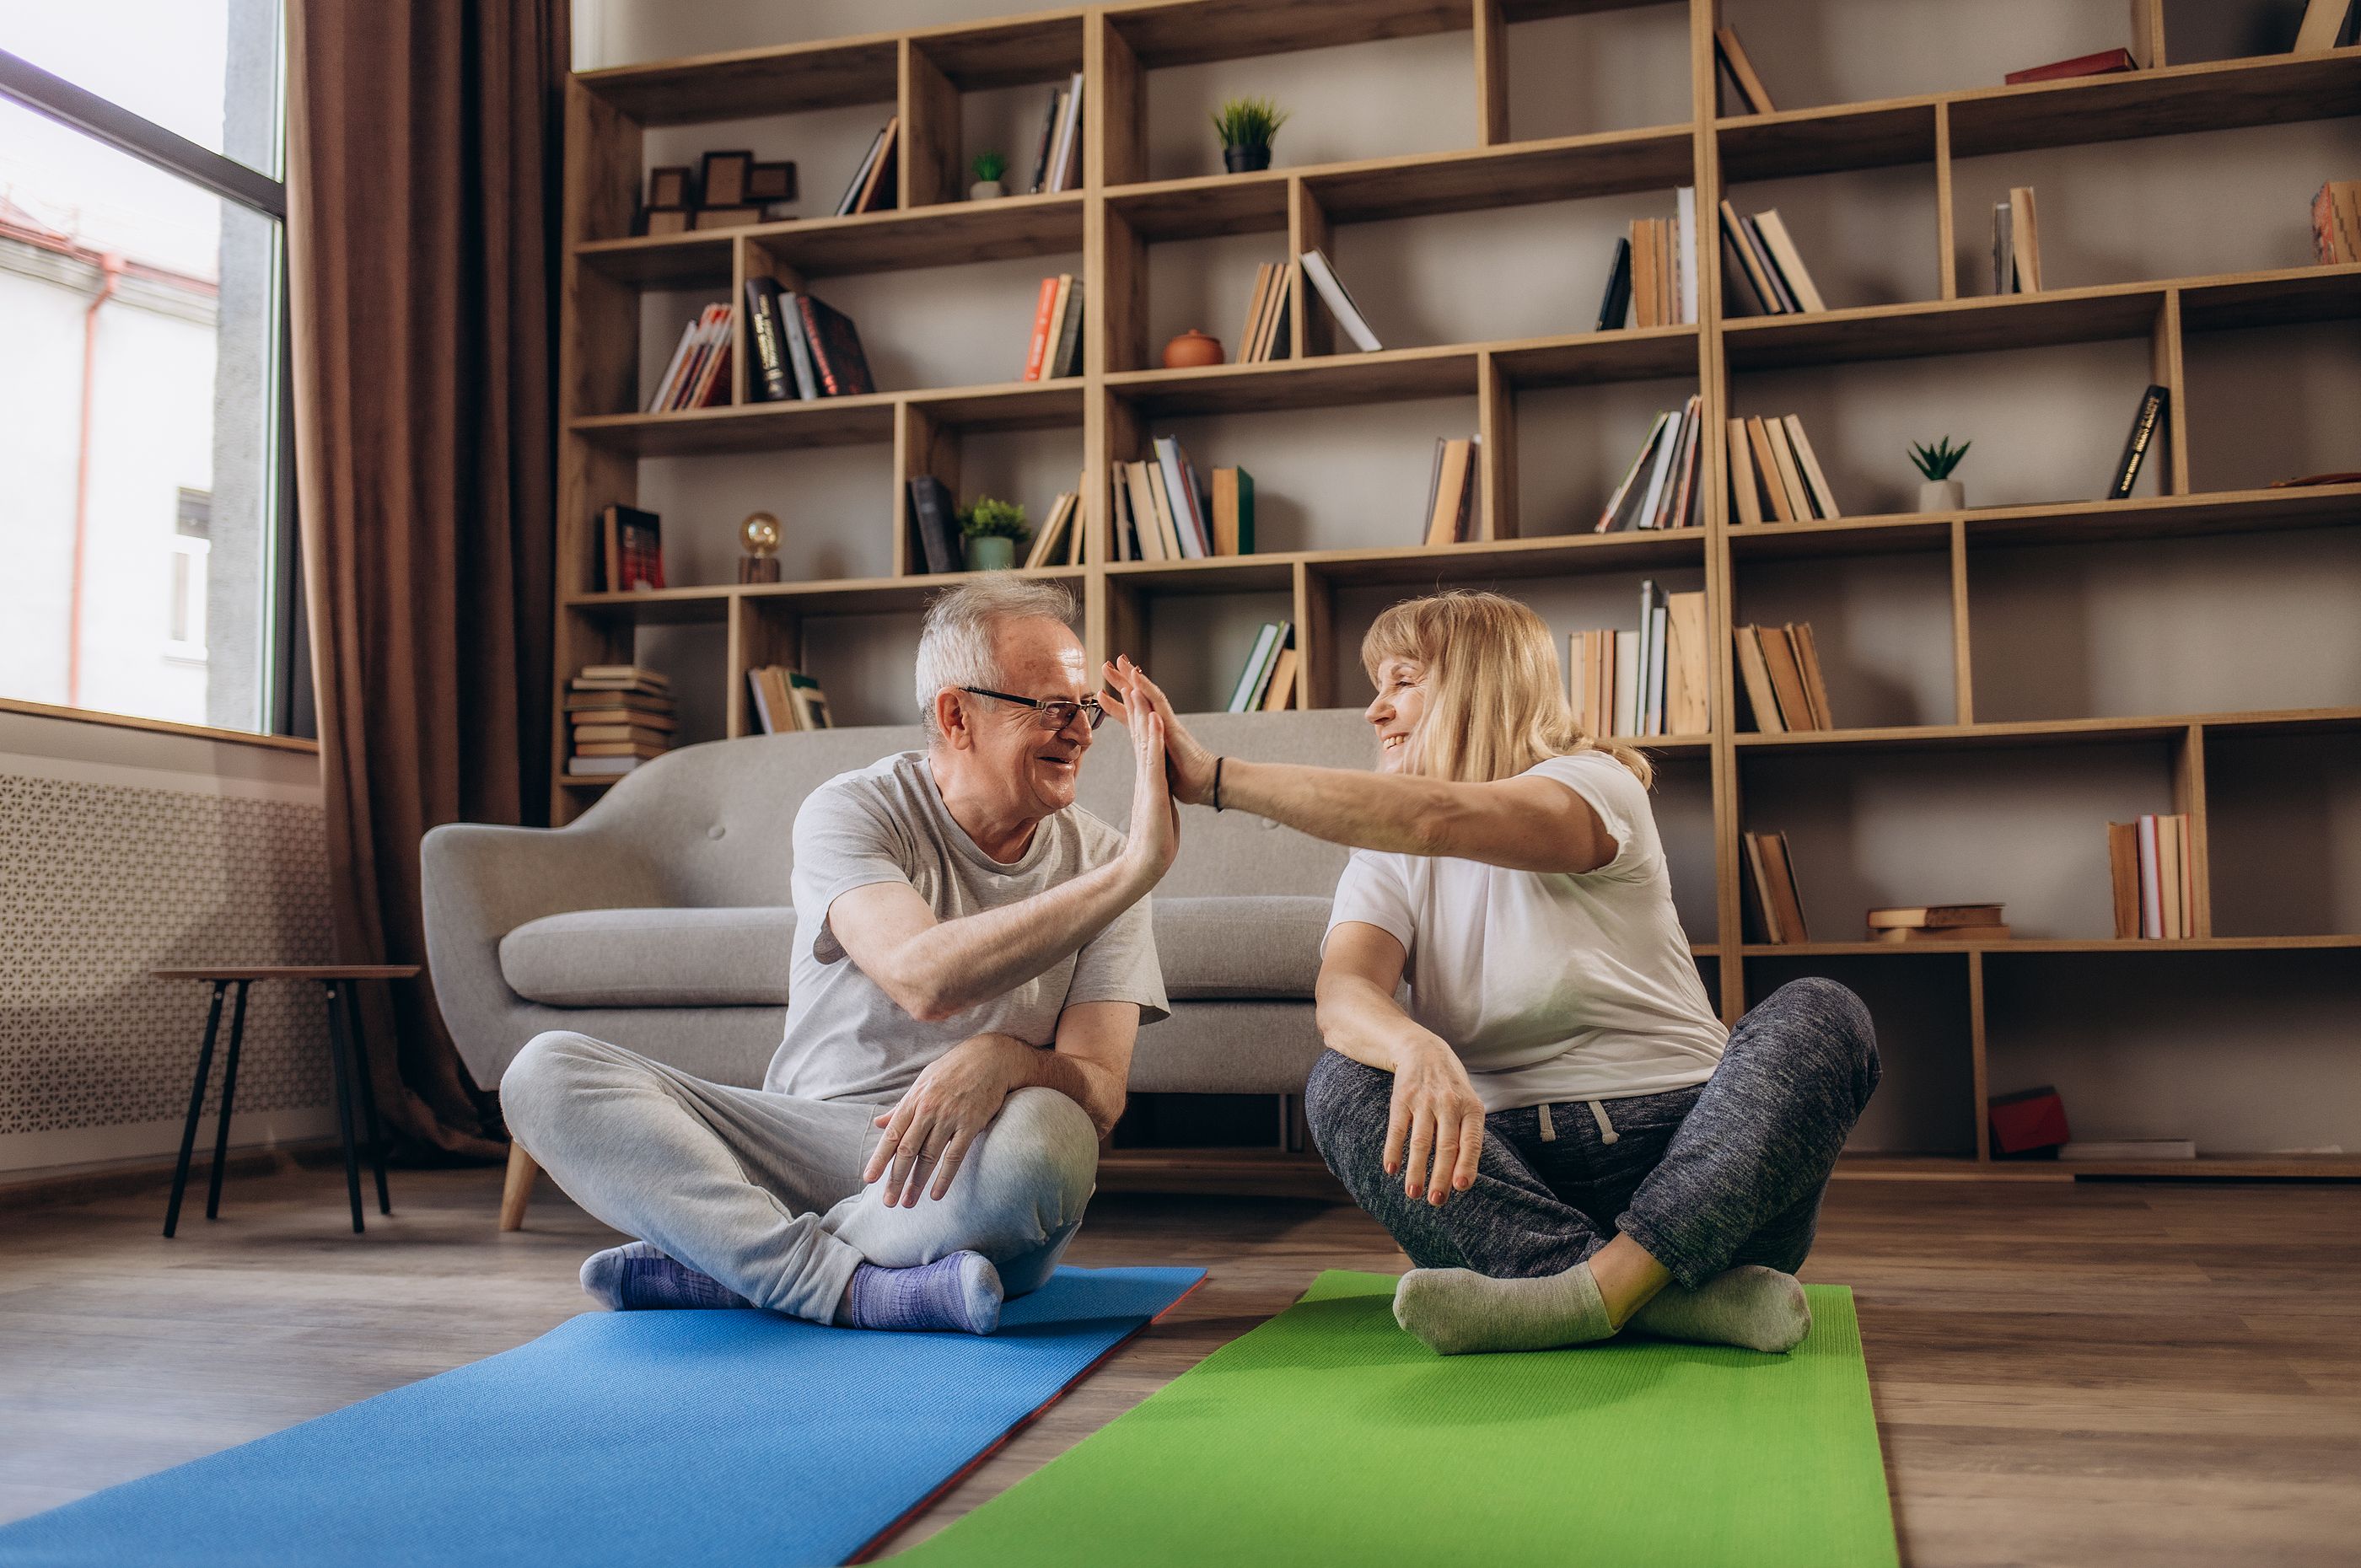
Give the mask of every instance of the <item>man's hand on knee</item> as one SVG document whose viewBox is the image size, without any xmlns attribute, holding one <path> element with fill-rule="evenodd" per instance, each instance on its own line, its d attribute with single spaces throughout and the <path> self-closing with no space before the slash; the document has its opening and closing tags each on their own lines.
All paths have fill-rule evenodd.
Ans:
<svg viewBox="0 0 2361 1568">
<path fill-rule="evenodd" d="M 887 1206 L 915 1207 L 923 1192 L 939 1200 L 945 1196 L 973 1143 L 999 1113 L 1009 1094 L 1026 1081 L 1019 1053 L 1032 1053 L 1036 1048 L 1009 1035 L 988 1034 L 971 1037 L 928 1065 L 893 1110 L 874 1119 L 885 1132 L 863 1170 L 864 1184 L 885 1177 L 884 1201 Z"/>
</svg>

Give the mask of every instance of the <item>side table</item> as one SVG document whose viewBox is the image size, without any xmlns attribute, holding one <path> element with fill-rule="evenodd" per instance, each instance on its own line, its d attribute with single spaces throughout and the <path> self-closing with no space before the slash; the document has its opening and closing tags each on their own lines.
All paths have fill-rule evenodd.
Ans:
<svg viewBox="0 0 2361 1568">
<path fill-rule="evenodd" d="M 329 1025 L 328 1038 L 353 1230 L 360 1234 L 364 1227 L 356 1135 L 355 1082 L 366 1128 L 380 1213 L 390 1215 L 384 1148 L 354 992 L 355 981 L 411 979 L 422 971 L 417 965 L 306 966 L 302 965 L 216 965 L 157 969 L 150 975 L 160 980 L 198 980 L 212 984 L 211 1002 L 163 1230 L 166 1238 L 175 1234 L 211 1069 L 226 991 L 236 986 L 206 1207 L 207 1219 L 218 1217 L 248 987 L 258 980 L 287 979 L 323 984 Z"/>
</svg>

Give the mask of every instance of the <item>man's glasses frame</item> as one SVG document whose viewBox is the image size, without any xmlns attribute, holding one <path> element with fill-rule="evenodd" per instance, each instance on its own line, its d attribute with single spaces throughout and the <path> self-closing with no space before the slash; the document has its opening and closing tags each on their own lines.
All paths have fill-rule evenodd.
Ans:
<svg viewBox="0 0 2361 1568">
<path fill-rule="evenodd" d="M 1035 709 L 1038 722 L 1043 729 L 1051 732 L 1061 731 L 1071 725 L 1078 715 L 1087 715 L 1088 729 L 1095 732 L 1108 717 L 1104 707 L 1094 696 L 1087 696 L 1079 701 L 1065 699 L 1037 699 L 975 686 L 962 686 L 956 688 L 963 692 Z"/>
</svg>

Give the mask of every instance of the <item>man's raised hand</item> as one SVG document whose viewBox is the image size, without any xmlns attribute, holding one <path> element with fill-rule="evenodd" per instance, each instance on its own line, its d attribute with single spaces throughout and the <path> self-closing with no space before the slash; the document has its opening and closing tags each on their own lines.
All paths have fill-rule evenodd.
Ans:
<svg viewBox="0 0 2361 1568">
<path fill-rule="evenodd" d="M 1184 804 L 1210 804 L 1214 775 L 1215 756 L 1179 722 L 1167 696 L 1126 656 L 1104 666 L 1107 709 L 1128 726 L 1137 715 L 1154 714 L 1163 724 L 1163 748 L 1173 796 Z"/>
<path fill-rule="evenodd" d="M 1111 689 L 1109 707 L 1127 725 L 1134 748 L 1135 785 L 1126 852 L 1150 883 L 1161 878 L 1177 853 L 1179 839 L 1178 809 L 1172 799 L 1167 773 L 1164 721 L 1144 702 L 1123 703 Z"/>
</svg>

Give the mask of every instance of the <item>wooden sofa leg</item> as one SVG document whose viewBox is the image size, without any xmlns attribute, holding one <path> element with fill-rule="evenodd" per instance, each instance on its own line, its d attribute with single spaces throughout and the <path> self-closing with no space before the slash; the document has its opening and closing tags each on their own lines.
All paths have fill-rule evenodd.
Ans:
<svg viewBox="0 0 2361 1568">
<path fill-rule="evenodd" d="M 534 1180 L 541 1168 L 521 1144 L 512 1138 L 503 1187 L 498 1229 L 504 1233 L 522 1229 Z"/>
</svg>

